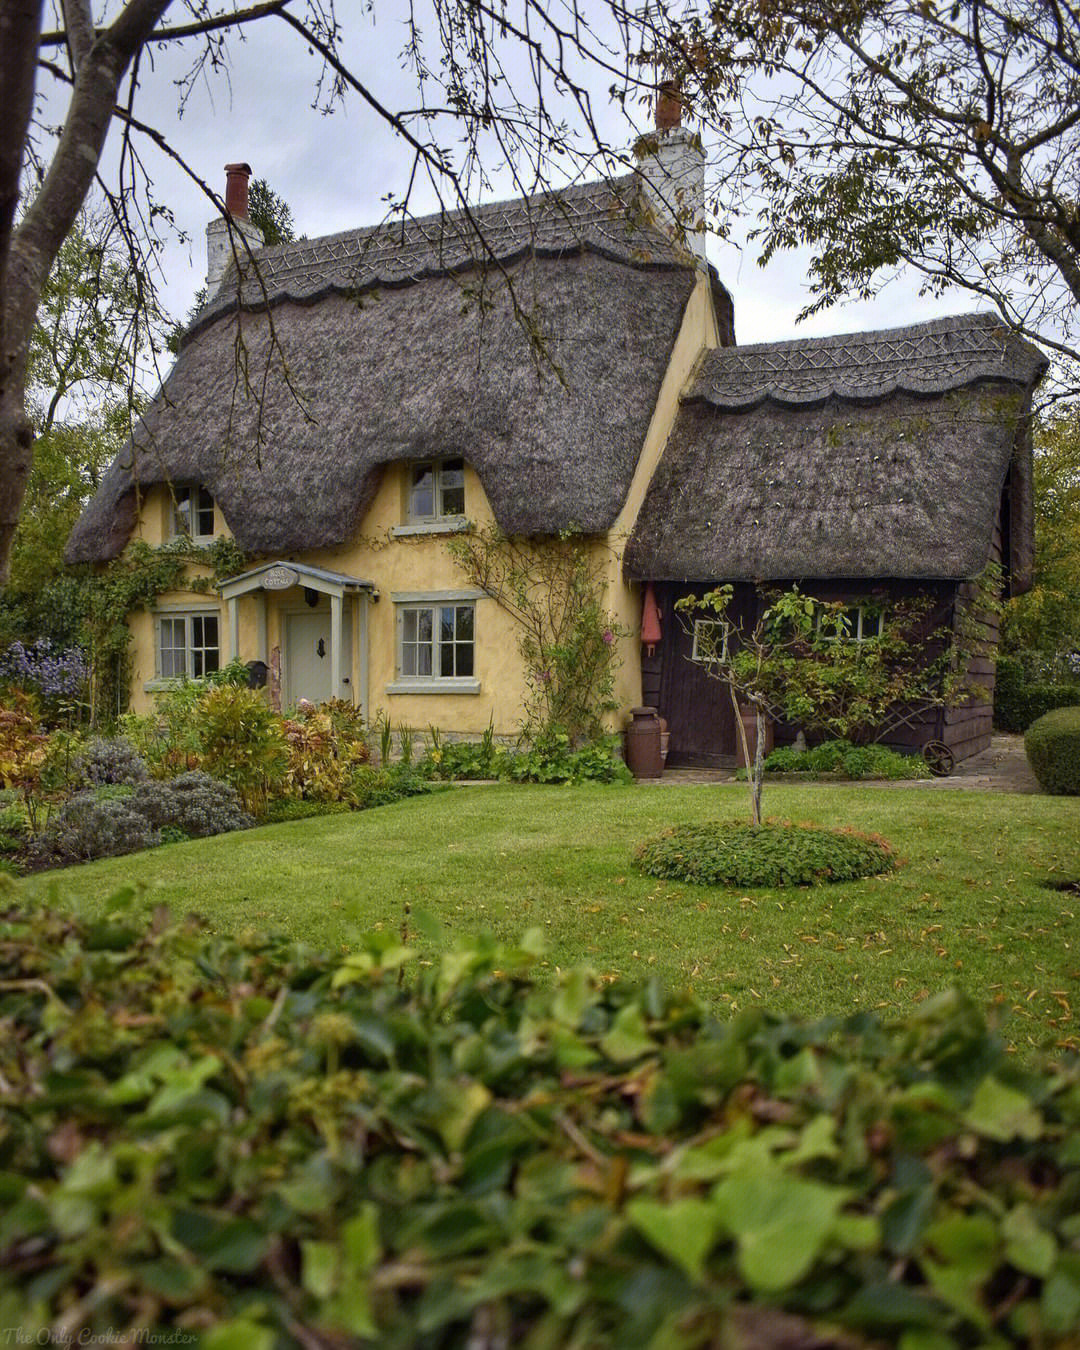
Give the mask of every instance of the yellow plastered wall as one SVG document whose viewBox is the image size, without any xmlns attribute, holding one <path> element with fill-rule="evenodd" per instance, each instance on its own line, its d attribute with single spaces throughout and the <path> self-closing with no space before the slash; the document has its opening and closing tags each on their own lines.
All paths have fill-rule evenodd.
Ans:
<svg viewBox="0 0 1080 1350">
<path fill-rule="evenodd" d="M 620 641 L 621 665 L 616 675 L 616 697 L 621 708 L 612 718 L 613 729 L 622 729 L 628 709 L 641 704 L 640 630 L 642 597 L 641 587 L 626 580 L 622 568 L 626 544 L 634 528 L 645 494 L 676 421 L 680 398 L 687 389 L 705 352 L 720 345 L 709 279 L 700 271 L 692 291 L 627 497 L 608 538 L 609 604 L 621 627 L 630 633 Z M 674 616 L 664 615 L 665 624 L 674 623 Z"/>
<path fill-rule="evenodd" d="M 475 672 L 481 687 L 477 694 L 443 692 L 396 694 L 386 688 L 395 682 L 397 659 L 397 616 L 393 595 L 467 591 L 469 584 L 446 551 L 446 534 L 393 535 L 404 520 L 408 468 L 404 465 L 389 465 L 354 542 L 343 548 L 283 556 L 280 561 L 304 563 L 371 582 L 380 594 L 379 603 L 367 605 L 367 715 L 383 710 L 396 728 L 400 724 L 422 731 L 433 725 L 448 734 L 480 735 L 492 721 L 497 735 L 512 736 L 519 730 L 525 687 L 516 623 L 490 597 L 476 599 Z M 628 709 L 640 703 L 640 588 L 625 581 L 622 570 L 623 554 L 651 478 L 675 421 L 680 399 L 705 349 L 717 346 L 718 338 L 708 278 L 701 272 L 691 294 L 628 496 L 611 532 L 594 543 L 607 581 L 606 603 L 628 635 L 620 640 L 615 696 L 620 708 L 610 719 L 611 728 L 622 728 Z M 266 601 L 266 651 L 258 650 L 260 595 L 239 599 L 240 659 L 268 659 L 275 648 L 282 651 L 285 613 L 297 607 L 297 596 L 284 591 Z M 153 707 L 156 653 L 154 616 L 134 613 L 128 621 L 133 635 L 131 707 L 144 713 Z M 171 537 L 172 499 L 167 487 L 150 488 L 142 504 L 137 535 L 152 546 Z M 220 615 L 223 660 L 230 660 L 228 608 L 216 595 L 179 590 L 159 597 L 158 612 L 218 608 Z M 466 516 L 480 528 L 494 521 L 490 506 L 475 470 L 465 466 Z M 351 693 L 358 698 L 365 682 L 361 664 L 361 607 L 354 610 Z M 215 515 L 218 533 L 230 534 L 219 507 Z"/>
</svg>

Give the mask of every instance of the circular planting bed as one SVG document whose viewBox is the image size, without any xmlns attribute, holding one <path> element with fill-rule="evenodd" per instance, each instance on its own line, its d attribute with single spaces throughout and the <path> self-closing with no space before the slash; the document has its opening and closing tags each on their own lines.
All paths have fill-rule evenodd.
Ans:
<svg viewBox="0 0 1080 1350">
<path fill-rule="evenodd" d="M 856 833 L 782 823 L 767 823 L 755 828 L 743 821 L 718 821 L 702 824 L 673 827 L 639 846 L 634 856 L 638 867 L 648 875 L 700 884 L 771 888 L 853 880 L 886 872 L 896 865 L 888 843 Z"/>
</svg>

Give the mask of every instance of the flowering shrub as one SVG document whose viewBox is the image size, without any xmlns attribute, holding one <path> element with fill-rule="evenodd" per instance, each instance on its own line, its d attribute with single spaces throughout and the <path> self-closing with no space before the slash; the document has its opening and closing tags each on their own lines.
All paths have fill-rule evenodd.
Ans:
<svg viewBox="0 0 1080 1350">
<path fill-rule="evenodd" d="M 0 657 L 0 680 L 39 695 L 46 703 L 50 712 L 69 711 L 73 703 L 83 701 L 88 687 L 90 670 L 84 653 L 77 646 L 58 650 L 48 639 L 40 638 L 29 648 L 19 641 L 12 643 Z"/>
</svg>

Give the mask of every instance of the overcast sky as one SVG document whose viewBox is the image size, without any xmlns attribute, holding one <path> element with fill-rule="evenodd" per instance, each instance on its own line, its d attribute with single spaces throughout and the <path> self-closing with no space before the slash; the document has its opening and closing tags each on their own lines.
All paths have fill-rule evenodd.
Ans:
<svg viewBox="0 0 1080 1350">
<path fill-rule="evenodd" d="M 226 162 L 245 161 L 290 204 L 298 233 L 315 236 L 376 223 L 384 216 L 386 193 L 404 194 L 412 161 L 407 145 L 354 95 L 329 116 L 311 107 L 320 65 L 294 32 L 272 18 L 254 25 L 230 41 L 230 70 L 200 79 L 180 115 L 175 82 L 190 63 L 194 50 L 161 52 L 143 62 L 137 115 L 164 133 L 197 174 L 223 194 Z M 737 340 L 747 343 L 899 325 L 973 308 L 972 297 L 960 293 L 939 302 L 918 296 L 917 278 L 901 278 L 875 301 L 837 307 L 796 327 L 796 316 L 807 300 L 804 256 L 789 253 L 763 270 L 756 266 L 753 253 L 712 239 L 708 255 L 735 298 Z M 338 12 L 346 38 L 344 51 L 352 71 L 391 110 L 416 106 L 415 80 L 399 58 L 407 36 L 405 0 L 381 0 L 374 20 L 362 0 L 338 0 Z M 155 180 L 156 196 L 173 210 L 178 227 L 190 236 L 190 244 L 171 243 L 164 256 L 164 301 L 177 318 L 186 314 L 205 275 L 205 227 L 211 208 L 194 184 L 152 145 L 144 144 L 145 161 Z M 611 81 L 598 76 L 594 106 L 605 137 L 618 146 L 632 142 L 633 129 L 603 91 Z M 513 195 L 513 183 L 490 156 L 493 184 L 477 198 L 490 201 Z M 433 188 L 419 182 L 412 201 L 414 213 L 438 208 Z M 650 129 L 651 117 L 644 107 L 634 112 L 638 131 Z M 48 75 L 41 75 L 41 91 L 49 90 Z"/>
</svg>

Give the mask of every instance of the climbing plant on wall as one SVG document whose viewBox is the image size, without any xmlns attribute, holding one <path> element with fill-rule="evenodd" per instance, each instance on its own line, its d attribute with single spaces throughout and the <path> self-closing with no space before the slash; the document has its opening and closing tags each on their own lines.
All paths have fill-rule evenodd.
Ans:
<svg viewBox="0 0 1080 1350">
<path fill-rule="evenodd" d="M 155 549 L 139 539 L 132 542 L 92 580 L 85 627 L 91 666 L 91 716 L 94 724 L 110 720 L 118 710 L 120 692 L 127 688 L 131 634 L 126 620 L 130 613 L 151 609 L 160 595 L 176 589 L 207 593 L 220 581 L 243 570 L 247 556 L 231 538 L 218 538 L 208 546 L 196 546 L 187 538 L 176 538 Z M 209 575 L 188 576 L 188 570 L 193 564 L 209 568 Z"/>
<path fill-rule="evenodd" d="M 557 729 L 578 743 L 601 735 L 604 715 L 615 709 L 614 678 L 621 661 L 617 645 L 626 632 L 605 605 L 604 555 L 584 537 L 571 531 L 543 539 L 509 538 L 494 525 L 456 536 L 446 544 L 451 555 L 470 582 L 489 596 L 513 619 L 519 629 L 518 648 L 524 663 L 526 690 L 522 718 L 522 735 L 532 742 Z"/>
</svg>

